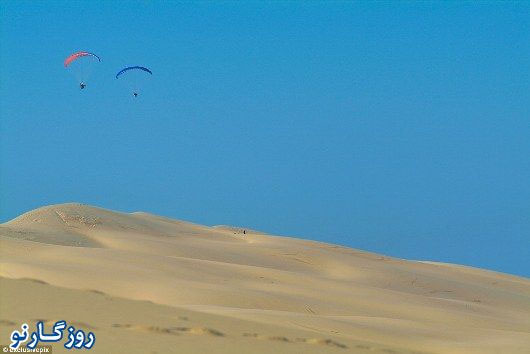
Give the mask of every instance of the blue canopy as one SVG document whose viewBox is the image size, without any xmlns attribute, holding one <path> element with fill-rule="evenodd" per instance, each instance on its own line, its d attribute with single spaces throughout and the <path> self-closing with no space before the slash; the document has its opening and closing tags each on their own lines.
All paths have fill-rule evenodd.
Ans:
<svg viewBox="0 0 530 354">
<path fill-rule="evenodd" d="M 116 78 L 117 78 L 122 74 L 127 71 L 132 70 L 142 70 L 146 72 L 147 72 L 152 75 L 152 71 L 147 68 L 139 66 L 130 66 L 132 67 L 127 67 L 123 69 L 116 74 Z"/>
</svg>

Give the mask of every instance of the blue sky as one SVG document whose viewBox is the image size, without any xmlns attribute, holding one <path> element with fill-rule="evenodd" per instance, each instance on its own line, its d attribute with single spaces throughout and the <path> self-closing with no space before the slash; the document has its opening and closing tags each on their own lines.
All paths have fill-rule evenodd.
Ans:
<svg viewBox="0 0 530 354">
<path fill-rule="evenodd" d="M 16 2 L 1 2 L 0 61 L 0 222 L 39 206 L 74 201 L 122 211 L 141 210 L 199 223 L 243 225 L 273 233 L 314 239 L 404 258 L 452 262 L 530 276 L 530 20 L 530 3 L 432 2 L 330 2 L 102 2 Z M 63 66 L 64 57 L 78 50 L 92 51 L 102 57 L 83 92 Z M 128 64 L 150 67 L 154 73 L 137 100 L 113 75 Z"/>
</svg>

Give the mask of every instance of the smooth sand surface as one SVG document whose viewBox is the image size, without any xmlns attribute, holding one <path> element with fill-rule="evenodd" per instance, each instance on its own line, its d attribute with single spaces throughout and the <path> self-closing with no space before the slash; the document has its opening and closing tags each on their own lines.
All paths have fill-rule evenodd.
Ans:
<svg viewBox="0 0 530 354">
<path fill-rule="evenodd" d="M 242 228 L 225 226 L 209 227 L 143 213 L 121 213 L 79 204 L 62 204 L 38 208 L 0 226 L 0 344 L 9 344 L 9 334 L 25 321 L 33 328 L 37 320 L 42 319 L 49 325 L 60 318 L 96 333 L 97 341 L 92 353 L 456 353 L 530 353 L 530 279 L 457 265 L 402 260 L 334 245 L 292 238 L 273 236 Z M 61 343 L 52 345 L 55 353 L 66 352 Z"/>
</svg>

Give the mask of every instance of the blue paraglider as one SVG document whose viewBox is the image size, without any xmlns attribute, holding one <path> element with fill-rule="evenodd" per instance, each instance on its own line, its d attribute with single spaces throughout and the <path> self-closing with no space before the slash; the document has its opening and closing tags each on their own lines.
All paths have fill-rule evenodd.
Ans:
<svg viewBox="0 0 530 354">
<path fill-rule="evenodd" d="M 116 75 L 116 79 L 118 79 L 123 75 L 126 73 L 131 73 L 135 72 L 139 73 L 143 72 L 147 73 L 151 75 L 153 74 L 151 70 L 145 67 L 139 66 L 129 66 L 131 67 L 126 67 L 119 71 Z M 138 80 L 139 78 L 135 75 L 131 75 L 134 77 L 131 79 L 131 83 L 133 86 L 133 96 L 136 97 L 139 95 L 139 87 Z"/>
</svg>

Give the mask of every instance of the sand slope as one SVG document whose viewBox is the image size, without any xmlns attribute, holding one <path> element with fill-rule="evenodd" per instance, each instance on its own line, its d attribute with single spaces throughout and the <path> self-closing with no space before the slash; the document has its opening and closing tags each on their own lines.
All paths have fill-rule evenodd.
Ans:
<svg viewBox="0 0 530 354">
<path fill-rule="evenodd" d="M 304 352 L 459 353 L 530 353 L 530 279 L 454 265 L 401 260 L 339 246 L 291 238 L 272 236 L 245 229 L 224 226 L 208 227 L 142 213 L 121 213 L 79 204 L 60 204 L 34 210 L 0 226 L 0 270 L 2 295 L 0 305 L 0 343 L 8 343 L 8 333 L 25 320 L 64 318 L 68 321 L 79 321 L 94 327 L 98 342 L 92 353 L 163 352 L 202 353 L 206 351 L 232 353 Z M 136 344 L 135 349 L 124 348 L 124 339 Z"/>
</svg>

